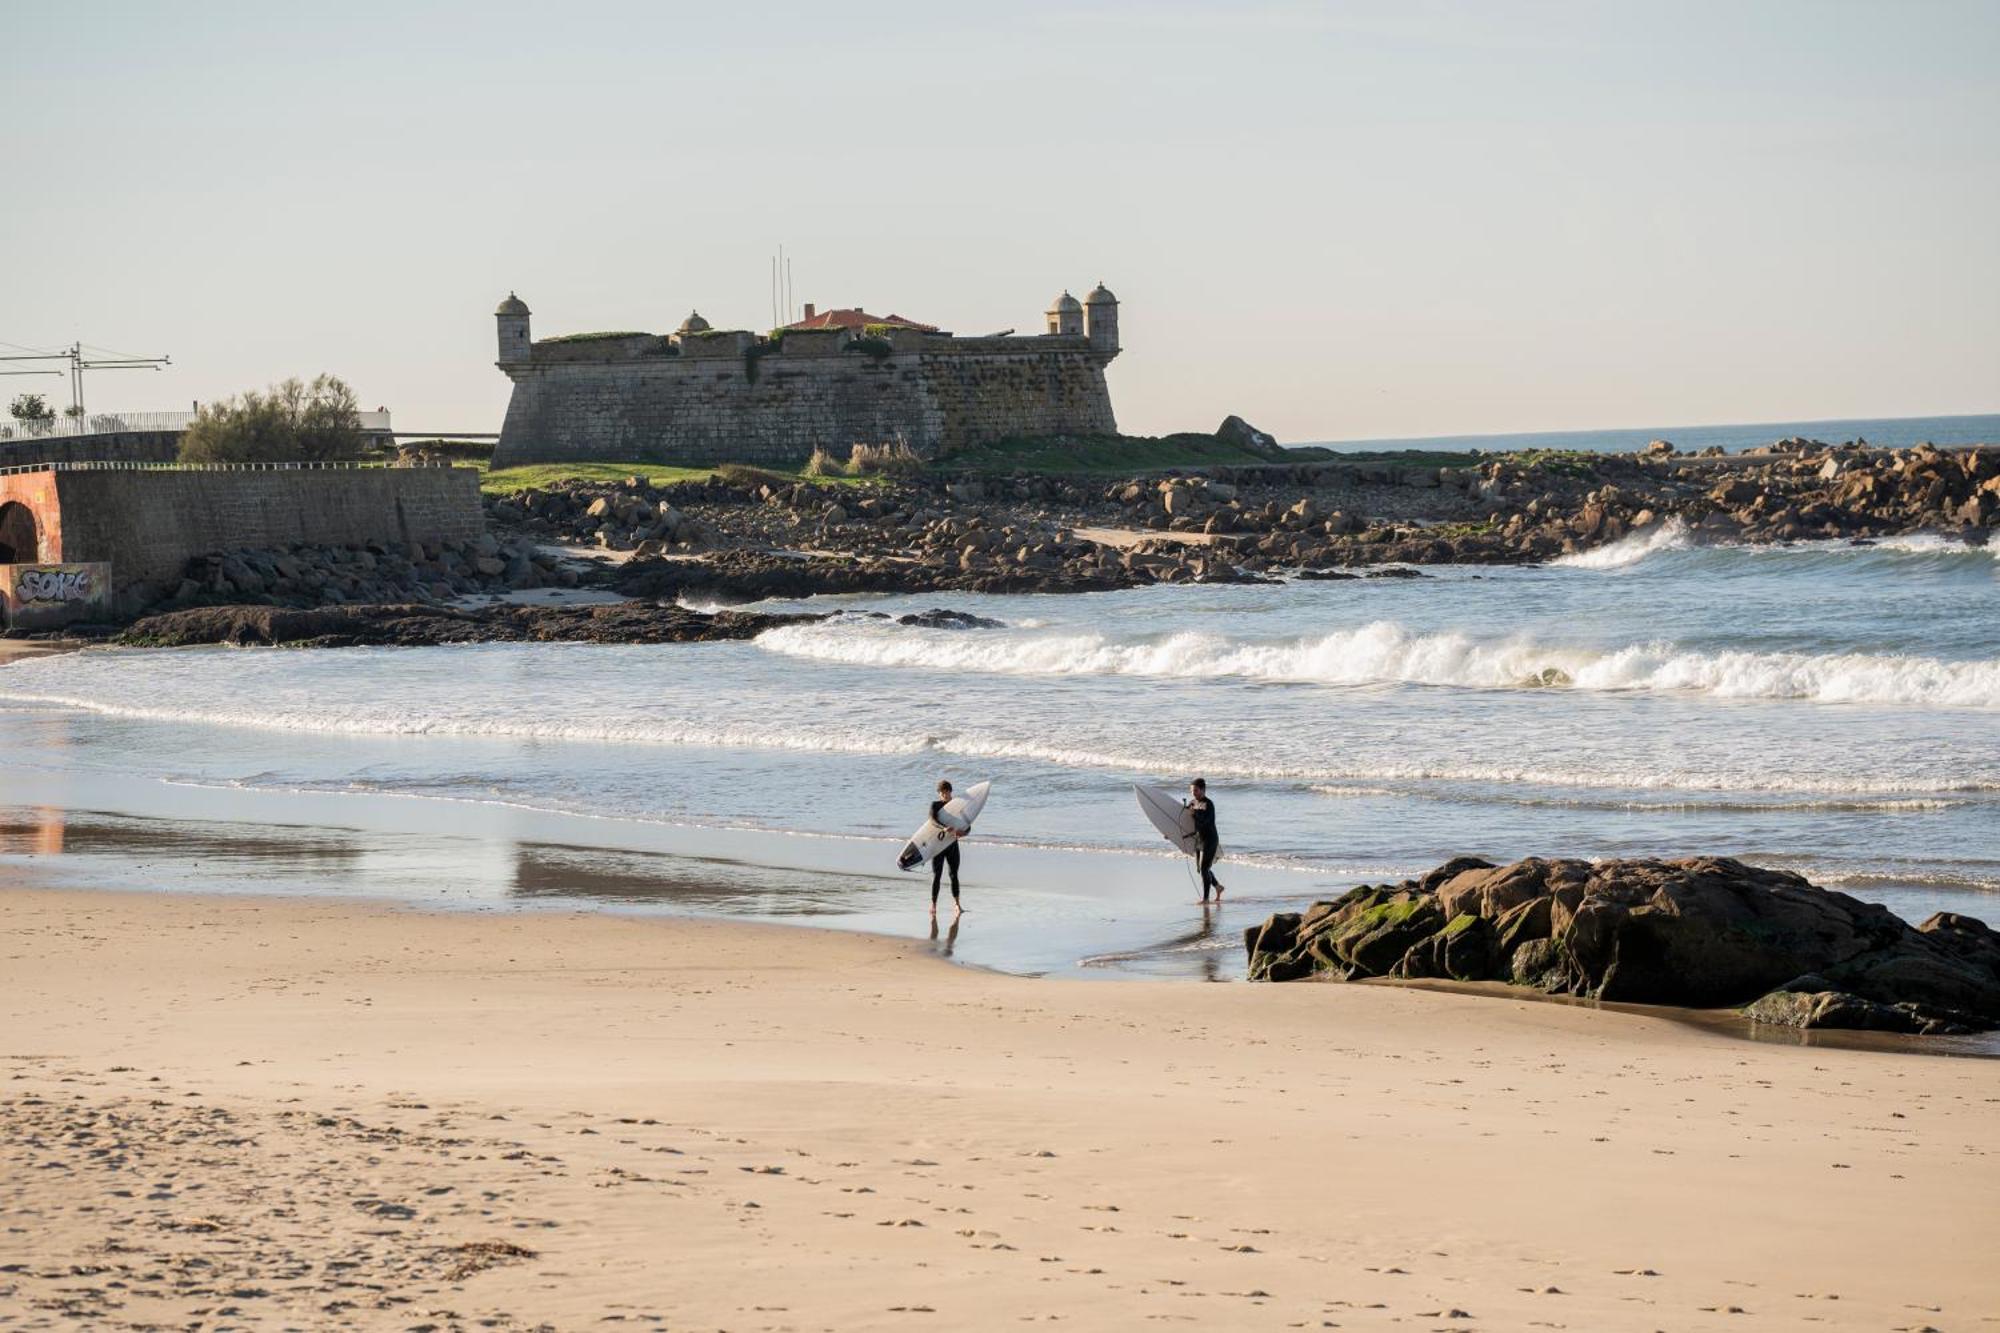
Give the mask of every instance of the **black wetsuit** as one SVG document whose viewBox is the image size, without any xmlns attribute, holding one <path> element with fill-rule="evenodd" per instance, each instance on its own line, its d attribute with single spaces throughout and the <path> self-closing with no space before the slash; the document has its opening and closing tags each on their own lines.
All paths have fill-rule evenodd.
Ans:
<svg viewBox="0 0 2000 1333">
<path fill-rule="evenodd" d="M 1219 893 L 1223 887 L 1211 872 L 1219 847 L 1214 800 L 1204 796 L 1200 802 L 1190 802 L 1187 807 L 1192 817 L 1199 841 L 1198 864 L 1202 879 L 1202 888 L 1204 900 L 1208 897 L 1211 887 Z"/>
<path fill-rule="evenodd" d="M 958 840 L 954 839 L 947 847 L 933 858 L 933 882 L 931 892 L 932 904 L 934 908 L 939 898 L 944 870 L 948 865 L 951 873 L 951 891 L 956 904 L 960 899 L 959 867 L 961 858 Z M 934 800 L 930 808 L 930 818 L 937 820 L 939 813 L 947 802 L 943 800 Z"/>
</svg>

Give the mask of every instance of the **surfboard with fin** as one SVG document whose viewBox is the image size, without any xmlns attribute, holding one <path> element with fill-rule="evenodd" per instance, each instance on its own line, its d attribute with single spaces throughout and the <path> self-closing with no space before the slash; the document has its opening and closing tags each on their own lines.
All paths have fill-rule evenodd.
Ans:
<svg viewBox="0 0 2000 1333">
<path fill-rule="evenodd" d="M 1192 814 L 1181 797 L 1166 788 L 1134 783 L 1134 791 L 1142 811 L 1158 831 L 1181 852 L 1194 857 L 1199 854 L 1200 840 Z"/>
<path fill-rule="evenodd" d="M 907 871 L 927 863 L 969 831 L 983 808 L 991 786 L 991 781 L 982 781 L 956 795 L 939 810 L 936 818 L 927 819 L 902 849 L 897 859 L 898 868 Z"/>
</svg>

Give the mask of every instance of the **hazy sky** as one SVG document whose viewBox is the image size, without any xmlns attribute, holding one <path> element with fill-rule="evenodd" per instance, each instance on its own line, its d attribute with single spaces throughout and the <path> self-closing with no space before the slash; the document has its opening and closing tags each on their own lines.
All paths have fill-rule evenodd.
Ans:
<svg viewBox="0 0 2000 1333">
<path fill-rule="evenodd" d="M 669 330 L 694 306 L 719 327 L 769 325 L 768 256 L 784 242 L 800 300 L 897 312 L 967 333 L 1037 329 L 1050 297 L 1104 280 L 1119 294 L 1125 351 L 1110 373 L 1121 426 L 1134 433 L 1210 428 L 1232 411 L 1289 440 L 2000 410 L 2000 3 L 1211 3 L 819 3 L 107 5 L 0 0 L 0 341 L 172 353 L 171 371 L 96 376 L 92 408 L 172 408 L 295 373 L 338 372 L 408 428 L 497 429 L 508 385 L 494 367 L 493 305 L 513 288 L 533 307 L 537 336 L 593 329 Z M 64 381 L 7 379 L 0 386 L 64 395 Z"/>
</svg>

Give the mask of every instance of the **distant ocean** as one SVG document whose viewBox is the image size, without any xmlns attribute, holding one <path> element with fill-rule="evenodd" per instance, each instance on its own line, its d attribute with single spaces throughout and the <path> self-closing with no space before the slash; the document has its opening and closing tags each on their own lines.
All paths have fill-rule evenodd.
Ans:
<svg viewBox="0 0 2000 1333">
<path fill-rule="evenodd" d="M 1341 452 L 1407 450 L 1467 451 L 1474 448 L 1495 451 L 1540 447 L 1598 452 L 1627 452 L 1656 439 L 1664 439 L 1689 452 L 1719 445 L 1728 452 L 1738 452 L 1796 436 L 1835 444 L 1856 440 L 1883 447 L 1903 447 L 1925 442 L 1941 445 L 2000 443 L 2000 414 L 1901 418 L 1828 420 L 1576 431 L 1558 431 L 1384 439 L 1286 442 L 1291 447 L 1311 444 Z"/>
</svg>

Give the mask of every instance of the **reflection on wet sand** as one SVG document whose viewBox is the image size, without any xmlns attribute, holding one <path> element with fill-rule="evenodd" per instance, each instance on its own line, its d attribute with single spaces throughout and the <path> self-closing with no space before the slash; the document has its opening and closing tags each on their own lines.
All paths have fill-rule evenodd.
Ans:
<svg viewBox="0 0 2000 1333">
<path fill-rule="evenodd" d="M 935 916 L 931 917 L 929 938 L 932 943 L 934 952 L 943 957 L 949 958 L 954 955 L 960 931 L 962 917 L 956 914 L 951 917 L 948 930 L 941 941 L 939 932 L 940 928 L 938 920 Z"/>
<path fill-rule="evenodd" d="M 730 859 L 521 841 L 514 846 L 514 868 L 509 894 L 520 899 L 580 899 L 599 903 L 665 907 L 729 915 L 827 916 L 853 913 L 853 894 L 874 887 L 866 877 L 761 866 Z"/>
<path fill-rule="evenodd" d="M 1200 922 L 1190 930 L 1129 950 L 1086 957 L 1080 962 L 1083 967 L 1155 972 L 1164 975 L 1187 976 L 1210 982 L 1234 979 L 1234 970 L 1226 975 L 1221 954 L 1229 952 L 1234 963 L 1239 949 L 1233 937 L 1223 937 L 1217 931 L 1223 905 L 1205 900 L 1199 904 Z"/>
<path fill-rule="evenodd" d="M 37 807 L 20 813 L 24 818 L 0 817 L 0 855 L 33 856 L 53 856 L 61 854 L 65 848 L 65 810 L 51 807 Z"/>
<path fill-rule="evenodd" d="M 0 856 L 160 856 L 197 861 L 213 859 L 244 864 L 327 863 L 345 866 L 364 854 L 365 849 L 350 830 L 277 831 L 254 826 L 170 821 L 89 811 L 69 811 L 53 807 L 0 808 Z"/>
</svg>

